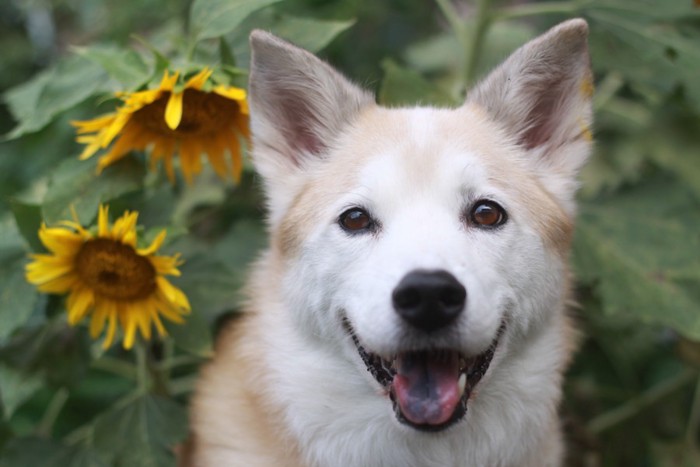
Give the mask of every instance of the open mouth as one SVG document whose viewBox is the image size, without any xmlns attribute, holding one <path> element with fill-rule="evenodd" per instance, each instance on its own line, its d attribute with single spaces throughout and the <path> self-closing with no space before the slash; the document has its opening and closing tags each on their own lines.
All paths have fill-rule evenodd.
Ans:
<svg viewBox="0 0 700 467">
<path fill-rule="evenodd" d="M 361 345 L 349 321 L 345 318 L 344 325 L 368 370 L 389 395 L 397 418 L 400 422 L 418 430 L 434 432 L 446 429 L 461 420 L 467 412 L 467 404 L 471 394 L 488 369 L 505 326 L 502 324 L 494 340 L 486 351 L 476 356 L 466 357 L 456 350 L 444 349 L 409 351 L 396 354 L 391 360 L 387 360 L 376 354 L 370 352 Z"/>
</svg>

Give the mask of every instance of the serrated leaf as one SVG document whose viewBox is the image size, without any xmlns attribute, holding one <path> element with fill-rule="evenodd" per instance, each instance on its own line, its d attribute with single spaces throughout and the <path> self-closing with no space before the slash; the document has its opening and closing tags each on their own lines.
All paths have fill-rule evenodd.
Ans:
<svg viewBox="0 0 700 467">
<path fill-rule="evenodd" d="M 101 452 L 109 453 L 114 459 L 114 465 L 126 467 L 172 467 L 175 463 L 173 447 L 187 436 L 187 419 L 185 410 L 174 401 L 154 395 L 143 395 L 127 403 L 118 405 L 106 413 L 99 416 L 94 424 L 94 446 Z"/>
<path fill-rule="evenodd" d="M 192 33 L 194 40 L 199 40 L 217 37 L 227 34 L 232 31 L 238 26 L 251 14 L 256 11 L 275 3 L 281 0 L 195 0 L 192 5 L 190 15 L 190 21 Z"/>
<path fill-rule="evenodd" d="M 15 219 L 19 231 L 33 251 L 38 252 L 44 251 L 44 248 L 38 236 L 38 231 L 42 222 L 42 213 L 40 205 L 25 203 L 18 200 L 10 200 L 10 207 Z"/>
<path fill-rule="evenodd" d="M 0 364 L 0 400 L 2 403 L 4 417 L 7 419 L 11 418 L 16 409 L 29 399 L 37 390 L 41 388 L 43 383 L 42 378 L 34 374 L 24 374 L 13 368 Z"/>
<path fill-rule="evenodd" d="M 151 72 L 148 66 L 139 53 L 132 50 L 117 47 L 103 46 L 96 46 L 75 48 L 78 54 L 94 62 L 104 68 L 108 74 L 117 80 L 127 88 L 136 87 L 145 83 L 151 77 Z"/>
<path fill-rule="evenodd" d="M 385 105 L 393 106 L 412 105 L 427 105 L 450 106 L 455 104 L 452 98 L 432 84 L 417 72 L 403 68 L 390 59 L 382 61 L 382 68 L 384 72 L 384 77 L 378 94 L 379 102 Z"/>
<path fill-rule="evenodd" d="M 53 120 L 57 115 L 75 106 L 101 90 L 105 90 L 106 72 L 98 65 L 81 57 L 73 55 L 59 62 L 55 67 L 45 74 L 40 75 L 28 85 L 13 89 L 6 94 L 5 98 L 9 103 L 14 115 L 18 120 L 18 125 L 6 136 L 10 139 L 40 130 Z"/>
<path fill-rule="evenodd" d="M 623 313 L 645 323 L 667 326 L 692 339 L 700 339 L 700 305 L 695 291 L 700 289 L 700 235 L 700 203 L 678 183 L 659 177 L 607 199 L 587 202 L 582 205 L 574 246 L 574 261 L 579 279 L 594 285 L 602 301 L 604 311 L 611 314 Z"/>
<path fill-rule="evenodd" d="M 126 158 L 104 169 L 100 175 L 96 174 L 96 160 L 80 161 L 76 159 L 69 159 L 58 166 L 51 178 L 49 186 L 44 198 L 43 209 L 44 220 L 50 224 L 63 220 L 72 219 L 71 206 L 74 208 L 81 222 L 86 223 L 95 217 L 99 204 L 137 190 L 142 186 L 145 173 L 144 166 L 133 158 Z"/>
</svg>

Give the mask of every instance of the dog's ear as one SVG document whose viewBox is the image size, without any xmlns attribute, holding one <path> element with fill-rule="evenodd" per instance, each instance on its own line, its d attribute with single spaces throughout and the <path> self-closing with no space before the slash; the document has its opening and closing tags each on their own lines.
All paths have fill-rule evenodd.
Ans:
<svg viewBox="0 0 700 467">
<path fill-rule="evenodd" d="M 544 177 L 553 178 L 549 184 L 565 202 L 570 202 L 576 187 L 575 178 L 576 174 L 590 153 L 592 115 L 591 102 L 593 87 L 587 43 L 588 29 L 587 23 L 581 19 L 573 19 L 560 24 L 521 47 L 472 90 L 467 97 L 467 104 L 475 104 L 482 108 L 527 150 L 533 162 Z"/>
<path fill-rule="evenodd" d="M 252 55 L 249 85 L 250 92 L 251 122 L 255 151 L 253 159 L 257 169 L 267 179 L 287 176 L 303 167 L 308 160 L 323 155 L 348 122 L 354 118 L 361 108 L 374 102 L 373 97 L 353 84 L 330 66 L 310 53 L 263 31 L 255 30 L 250 37 Z"/>
</svg>

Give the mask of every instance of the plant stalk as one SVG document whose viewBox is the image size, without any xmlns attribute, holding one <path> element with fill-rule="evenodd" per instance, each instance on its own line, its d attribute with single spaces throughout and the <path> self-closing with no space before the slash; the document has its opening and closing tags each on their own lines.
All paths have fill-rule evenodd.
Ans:
<svg viewBox="0 0 700 467">
<path fill-rule="evenodd" d="M 65 388 L 59 388 L 53 396 L 43 416 L 36 429 L 37 434 L 40 436 L 50 437 L 55 423 L 69 396 L 69 391 Z"/>
<path fill-rule="evenodd" d="M 587 425 L 587 429 L 591 434 L 598 435 L 610 429 L 615 427 L 639 414 L 649 407 L 698 378 L 698 371 L 687 369 L 670 379 L 662 382 L 652 387 L 638 396 L 629 400 L 621 405 L 592 419 Z"/>
<path fill-rule="evenodd" d="M 697 448 L 698 436 L 700 433 L 700 377 L 696 383 L 693 400 L 689 417 L 687 424 L 685 437 L 687 445 L 692 448 Z"/>
<path fill-rule="evenodd" d="M 515 19 L 532 16 L 536 16 L 548 14 L 573 14 L 577 13 L 591 1 L 589 0 L 571 0 L 573 1 L 547 2 L 532 3 L 513 6 L 502 9 L 493 13 L 493 20 L 498 21 L 510 20 Z"/>
<path fill-rule="evenodd" d="M 492 22 L 492 15 L 490 9 L 492 0 L 477 0 L 477 8 L 472 33 L 465 43 L 463 42 L 466 52 L 464 75 L 464 79 L 465 89 L 472 85 L 476 76 L 476 70 L 483 48 L 484 39 Z"/>
</svg>

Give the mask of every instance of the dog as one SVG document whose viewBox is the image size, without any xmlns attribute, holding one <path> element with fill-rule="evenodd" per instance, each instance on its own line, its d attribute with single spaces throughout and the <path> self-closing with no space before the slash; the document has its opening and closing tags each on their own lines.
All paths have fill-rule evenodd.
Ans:
<svg viewBox="0 0 700 467">
<path fill-rule="evenodd" d="M 191 402 L 191 437 L 184 464 L 198 467 L 229 466 L 401 467 L 452 466 L 553 467 L 563 464 L 564 450 L 558 412 L 563 374 L 576 347 L 577 333 L 570 314 L 571 284 L 567 260 L 573 229 L 577 173 L 591 152 L 592 82 L 585 20 L 572 18 L 520 47 L 467 94 L 464 104 L 457 108 L 387 108 L 377 105 L 373 97 L 312 54 L 260 30 L 251 34 L 250 106 L 253 141 L 252 160 L 265 188 L 268 212 L 269 246 L 253 267 L 247 289 L 247 312 L 219 335 L 215 357 L 203 369 Z"/>
</svg>

